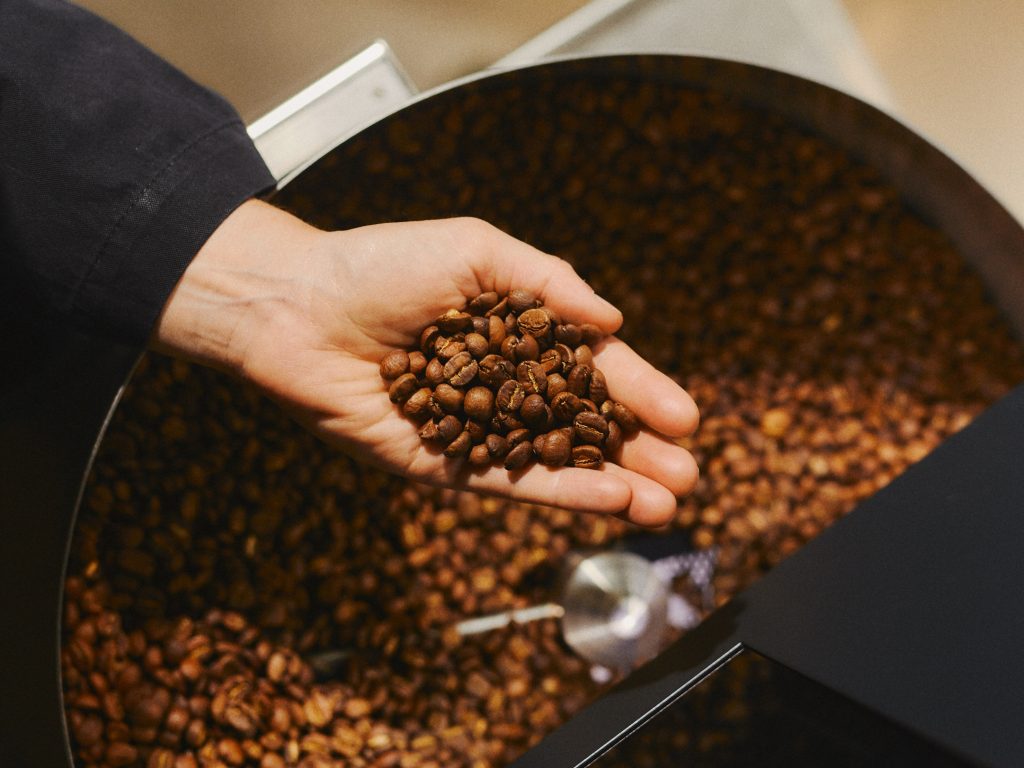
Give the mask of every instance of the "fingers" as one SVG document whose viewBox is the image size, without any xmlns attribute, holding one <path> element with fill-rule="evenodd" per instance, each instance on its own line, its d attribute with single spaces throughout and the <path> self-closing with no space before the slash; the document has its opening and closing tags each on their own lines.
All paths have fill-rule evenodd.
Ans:
<svg viewBox="0 0 1024 768">
<path fill-rule="evenodd" d="M 482 472 L 462 469 L 463 485 L 467 489 L 501 496 L 519 501 L 558 507 L 575 511 L 618 514 L 631 507 L 632 486 L 620 477 L 591 470 L 568 467 L 551 468 L 536 464 L 521 472 L 510 473 L 499 466 Z"/>
<path fill-rule="evenodd" d="M 695 459 L 687 450 L 657 435 L 643 431 L 623 444 L 617 463 L 624 467 L 647 477 L 662 485 L 677 497 L 688 495 L 694 488 L 700 475 Z"/>
<path fill-rule="evenodd" d="M 635 524 L 647 527 L 656 527 L 666 524 L 674 517 L 678 504 L 676 496 L 667 488 L 649 477 L 616 464 L 606 463 L 599 474 L 621 479 L 628 484 L 631 490 L 630 505 L 619 516 Z"/>
<path fill-rule="evenodd" d="M 481 285 L 503 294 L 518 287 L 533 292 L 550 308 L 568 320 L 577 323 L 593 323 L 607 333 L 613 333 L 621 326 L 622 316 L 620 311 L 598 295 L 573 269 L 566 261 L 543 252 L 486 224 L 483 236 L 483 246 L 476 251 L 484 261 L 478 273 Z"/>
<path fill-rule="evenodd" d="M 692 398 L 671 379 L 653 367 L 622 341 L 614 337 L 609 337 L 599 344 L 595 354 L 595 363 L 606 376 L 610 397 L 626 405 L 650 428 L 668 437 L 681 437 L 689 435 L 696 429 L 699 419 L 698 410 Z"/>
</svg>

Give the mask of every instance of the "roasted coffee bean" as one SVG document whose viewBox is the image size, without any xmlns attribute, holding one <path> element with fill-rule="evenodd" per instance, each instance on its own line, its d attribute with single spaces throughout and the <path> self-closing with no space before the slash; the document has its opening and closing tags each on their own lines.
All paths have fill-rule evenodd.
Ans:
<svg viewBox="0 0 1024 768">
<path fill-rule="evenodd" d="M 536 308 L 532 309 L 528 309 L 518 316 L 517 321 L 517 325 L 520 332 L 523 336 L 530 336 L 538 339 L 547 336 L 551 328 L 551 320 L 548 314 L 544 309 Z"/>
<path fill-rule="evenodd" d="M 428 363 L 424 371 L 424 378 L 429 385 L 436 386 L 444 382 L 444 365 L 438 358 L 432 358 Z"/>
<path fill-rule="evenodd" d="M 465 425 L 465 430 L 469 433 L 471 440 L 474 445 L 483 443 L 489 431 L 487 425 L 477 420 L 469 419 Z"/>
<path fill-rule="evenodd" d="M 603 331 L 595 324 L 585 323 L 580 326 L 580 330 L 583 344 L 592 347 L 598 343 L 604 336 Z"/>
<path fill-rule="evenodd" d="M 623 435 L 621 427 L 614 421 L 607 421 L 608 432 L 604 440 L 603 449 L 606 456 L 610 458 L 614 458 L 622 446 L 623 440 Z"/>
<path fill-rule="evenodd" d="M 546 392 L 547 382 L 547 376 L 542 365 L 534 361 L 527 361 L 519 364 L 516 369 L 517 379 L 522 386 L 525 393 L 542 395 Z"/>
<path fill-rule="evenodd" d="M 546 435 L 540 454 L 540 461 L 547 466 L 564 466 L 569 459 L 572 449 L 572 441 L 564 430 L 554 430 Z"/>
<path fill-rule="evenodd" d="M 570 371 L 567 377 L 567 390 L 578 397 L 582 397 L 587 396 L 592 369 L 589 365 L 579 363 Z"/>
<path fill-rule="evenodd" d="M 578 468 L 595 469 L 599 468 L 603 462 L 603 456 L 600 448 L 594 445 L 579 445 L 572 448 L 571 455 L 572 465 Z"/>
<path fill-rule="evenodd" d="M 437 385 L 433 392 L 434 399 L 445 413 L 453 414 L 457 414 L 462 410 L 465 394 L 463 391 L 452 386 L 446 383 L 442 383 Z"/>
<path fill-rule="evenodd" d="M 598 414 L 590 411 L 583 411 L 576 415 L 573 422 L 574 436 L 579 442 L 597 445 L 601 444 L 608 433 L 608 425 L 604 418 Z"/>
<path fill-rule="evenodd" d="M 491 420 L 492 429 L 499 434 L 504 434 L 524 428 L 526 426 L 517 415 L 516 412 L 507 412 L 499 411 Z"/>
<path fill-rule="evenodd" d="M 472 324 L 471 328 L 472 332 L 478 334 L 486 339 L 488 337 L 490 325 L 489 319 L 482 316 L 474 316 L 472 319 Z"/>
<path fill-rule="evenodd" d="M 566 345 L 570 348 L 578 346 L 582 341 L 582 332 L 579 326 L 572 324 L 558 324 L 554 330 L 554 337 L 557 342 Z"/>
<path fill-rule="evenodd" d="M 526 466 L 533 459 L 533 448 L 532 441 L 525 440 L 510 449 L 505 458 L 504 463 L 504 468 L 511 471 L 517 470 Z"/>
<path fill-rule="evenodd" d="M 608 392 L 607 383 L 604 375 L 598 368 L 592 371 L 588 387 L 589 399 L 599 406 L 608 399 Z"/>
<path fill-rule="evenodd" d="M 393 380 L 405 373 L 409 372 L 410 364 L 410 357 L 408 353 L 402 350 L 394 350 L 386 355 L 381 361 L 380 366 L 380 374 L 383 379 L 388 380 Z"/>
<path fill-rule="evenodd" d="M 409 362 L 409 366 L 408 371 L 419 377 L 424 373 L 428 362 L 426 356 L 421 352 L 417 351 L 413 351 L 408 354 Z"/>
<path fill-rule="evenodd" d="M 567 383 L 564 377 L 557 373 L 552 373 L 547 376 L 546 396 L 550 402 L 559 394 L 567 390 Z"/>
<path fill-rule="evenodd" d="M 478 444 L 473 446 L 469 453 L 468 463 L 474 466 L 486 466 L 491 463 L 492 457 L 485 444 Z"/>
<path fill-rule="evenodd" d="M 562 343 L 556 343 L 553 348 L 557 351 L 562 361 L 562 371 L 563 375 L 569 372 L 577 363 L 574 352 L 572 348 Z"/>
<path fill-rule="evenodd" d="M 523 338 L 513 335 L 509 335 L 503 341 L 501 345 L 500 353 L 502 357 L 515 363 L 529 358 L 519 356 L 519 348 L 529 342 L 525 342 Z M 523 354 L 528 355 L 531 350 L 528 347 Z"/>
<path fill-rule="evenodd" d="M 461 332 L 468 332 L 472 327 L 472 316 L 468 313 L 460 311 L 456 309 L 449 309 L 435 320 L 434 323 L 444 334 L 455 334 Z"/>
<path fill-rule="evenodd" d="M 491 354 L 484 357 L 479 364 L 479 377 L 484 384 L 493 389 L 500 387 L 503 383 L 515 377 L 515 365 L 507 359 L 496 354 Z"/>
<path fill-rule="evenodd" d="M 607 399 L 601 403 L 599 407 L 599 413 L 608 420 L 611 420 L 611 415 L 614 409 L 615 401 Z"/>
<path fill-rule="evenodd" d="M 530 394 L 524 400 L 520 410 L 520 417 L 527 427 L 535 431 L 544 431 L 548 429 L 553 418 L 551 409 L 540 394 Z"/>
<path fill-rule="evenodd" d="M 442 335 L 440 329 L 435 325 L 430 325 L 421 332 L 420 339 L 420 352 L 429 357 L 434 354 L 437 341 Z"/>
<path fill-rule="evenodd" d="M 453 441 L 463 430 L 463 424 L 455 415 L 446 415 L 437 422 L 438 436 L 438 442 L 447 445 Z"/>
<path fill-rule="evenodd" d="M 509 313 L 509 306 L 508 297 L 502 297 L 495 306 L 485 312 L 485 316 L 489 317 L 492 316 L 496 316 L 503 319 Z"/>
<path fill-rule="evenodd" d="M 563 391 L 551 399 L 551 406 L 553 414 L 556 420 L 563 423 L 571 423 L 576 415 L 584 408 L 579 397 L 569 391 Z"/>
<path fill-rule="evenodd" d="M 525 428 L 521 428 L 509 432 L 505 437 L 507 441 L 508 446 L 510 449 L 520 444 L 520 443 L 531 439 L 531 433 L 529 429 Z"/>
<path fill-rule="evenodd" d="M 588 398 L 580 398 L 580 402 L 584 410 L 588 411 L 595 414 L 599 414 L 599 408 L 596 403 L 592 400 Z"/>
<path fill-rule="evenodd" d="M 620 402 L 616 402 L 612 409 L 611 416 L 620 426 L 626 436 L 630 436 L 636 433 L 641 427 L 641 423 L 632 410 Z"/>
<path fill-rule="evenodd" d="M 576 365 L 586 366 L 593 368 L 594 364 L 593 353 L 591 347 L 586 344 L 581 344 L 573 350 Z"/>
<path fill-rule="evenodd" d="M 486 356 L 489 350 L 488 340 L 484 336 L 477 333 L 468 333 L 465 339 L 465 348 L 475 358 L 479 360 Z"/>
<path fill-rule="evenodd" d="M 397 404 L 405 402 L 414 393 L 419 389 L 419 385 L 416 376 L 410 373 L 404 373 L 394 380 L 389 388 L 389 397 L 392 402 Z"/>
<path fill-rule="evenodd" d="M 534 458 L 540 459 L 546 437 L 546 433 L 541 433 L 535 435 L 532 441 L 532 447 Z"/>
<path fill-rule="evenodd" d="M 433 397 L 433 391 L 429 388 L 421 388 L 412 394 L 406 401 L 403 406 L 403 412 L 405 416 L 416 421 L 422 421 L 434 415 L 435 403 Z"/>
<path fill-rule="evenodd" d="M 491 390 L 484 386 L 476 386 L 466 392 L 463 408 L 467 416 L 480 422 L 485 422 L 491 419 L 494 413 L 495 395 Z"/>
<path fill-rule="evenodd" d="M 467 306 L 468 311 L 474 315 L 482 316 L 498 304 L 499 299 L 499 295 L 493 291 L 482 293 L 472 299 Z"/>
<path fill-rule="evenodd" d="M 509 449 L 508 442 L 504 436 L 492 433 L 485 438 L 485 445 L 490 456 L 496 459 L 501 459 L 506 455 Z"/>
<path fill-rule="evenodd" d="M 453 458 L 457 458 L 466 455 L 472 447 L 472 440 L 469 431 L 463 431 L 453 440 L 447 445 L 443 452 L 446 457 Z"/>
<path fill-rule="evenodd" d="M 531 336 L 527 335 L 520 338 L 520 342 L 514 351 L 515 362 L 520 363 L 526 361 L 536 361 L 540 355 L 540 346 L 537 340 Z"/>
<path fill-rule="evenodd" d="M 467 385 L 476 377 L 478 370 L 478 364 L 468 352 L 463 351 L 456 355 L 445 364 L 444 369 L 444 378 L 453 386 L 459 387 Z"/>
<path fill-rule="evenodd" d="M 547 375 L 562 371 L 562 358 L 558 351 L 554 349 L 547 349 L 539 356 L 539 362 Z"/>
<path fill-rule="evenodd" d="M 499 410 L 507 412 L 518 411 L 524 401 L 526 394 L 524 388 L 520 382 L 516 380 L 505 381 L 498 390 L 495 400 L 495 404 Z"/>
<path fill-rule="evenodd" d="M 437 442 L 439 439 L 439 434 L 436 421 L 429 421 L 419 430 L 419 435 L 422 440 L 429 442 Z"/>
<path fill-rule="evenodd" d="M 486 336 L 488 340 L 489 350 L 492 353 L 500 353 L 502 345 L 506 337 L 506 333 L 503 320 L 496 316 L 491 316 L 488 320 L 488 330 Z"/>
<path fill-rule="evenodd" d="M 443 362 L 449 361 L 467 349 L 464 337 L 458 336 L 439 336 L 436 342 L 434 352 L 439 359 Z"/>
<path fill-rule="evenodd" d="M 539 303 L 533 293 L 524 289 L 514 289 L 507 296 L 510 310 L 518 315 L 537 306 Z"/>
</svg>

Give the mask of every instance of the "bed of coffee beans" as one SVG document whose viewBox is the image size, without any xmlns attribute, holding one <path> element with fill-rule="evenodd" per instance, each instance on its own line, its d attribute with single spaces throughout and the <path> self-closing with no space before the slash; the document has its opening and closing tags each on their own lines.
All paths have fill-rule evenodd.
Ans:
<svg viewBox="0 0 1024 768">
<path fill-rule="evenodd" d="M 973 273 L 940 232 L 916 216 L 877 174 L 829 143 L 769 115 L 699 89 L 613 78 L 487 86 L 420 103 L 382 128 L 355 138 L 284 192 L 279 200 L 321 226 L 335 228 L 396 219 L 461 214 L 478 215 L 549 252 L 560 254 L 625 314 L 624 340 L 693 393 L 703 415 L 699 431 L 686 442 L 701 466 L 702 478 L 671 524 L 700 546 L 720 549 L 715 598 L 722 603 L 917 460 L 1024 377 L 1024 355 Z M 630 531 L 621 521 L 421 487 L 381 473 L 318 443 L 252 390 L 217 373 L 153 356 L 136 372 L 99 450 L 72 542 L 64 609 L 62 667 L 71 746 L 79 766 L 496 766 L 506 764 L 602 691 L 585 664 L 563 644 L 555 619 L 460 639 L 450 628 L 462 618 L 549 601 L 568 551 L 610 545 Z"/>
<path fill-rule="evenodd" d="M 450 459 L 465 458 L 472 467 L 484 467 L 499 462 L 509 471 L 522 470 L 536 460 L 545 465 L 598 469 L 606 459 L 614 459 L 624 439 L 639 430 L 639 421 L 628 407 L 610 399 L 605 374 L 594 366 L 593 347 L 604 335 L 596 325 L 566 322 L 527 290 L 514 288 L 506 297 L 488 291 L 472 299 L 464 308 L 450 308 L 422 331 L 418 351 L 393 350 L 380 361 L 380 375 L 388 384 L 389 396 L 406 417 L 421 425 L 420 438 L 439 449 Z"/>
</svg>

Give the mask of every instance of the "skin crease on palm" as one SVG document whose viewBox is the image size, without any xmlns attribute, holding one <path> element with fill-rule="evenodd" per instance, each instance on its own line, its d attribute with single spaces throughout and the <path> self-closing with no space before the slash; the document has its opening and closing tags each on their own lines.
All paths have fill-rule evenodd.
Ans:
<svg viewBox="0 0 1024 768">
<path fill-rule="evenodd" d="M 590 322 L 613 334 L 622 323 L 621 312 L 595 294 L 565 261 L 543 253 L 476 219 L 456 219 L 382 224 L 335 232 L 323 232 L 265 203 L 249 200 L 228 216 L 195 257 L 164 308 L 152 340 L 154 348 L 225 370 L 253 382 L 320 438 L 385 469 L 430 484 L 471 490 L 573 510 L 614 514 L 644 526 L 660 526 L 673 518 L 679 497 L 691 492 L 697 480 L 697 467 L 691 455 L 672 440 L 691 434 L 699 422 L 696 406 L 688 394 L 611 334 L 596 346 L 594 359 L 607 378 L 611 397 L 631 407 L 647 427 L 624 444 L 618 463 L 606 463 L 600 471 L 535 464 L 514 474 L 499 466 L 477 469 L 447 458 L 421 441 L 416 427 L 391 403 L 379 374 L 379 361 L 389 350 L 416 347 L 420 331 L 442 312 L 490 289 L 503 294 L 516 287 L 530 290 L 555 311 L 576 323 Z"/>
</svg>

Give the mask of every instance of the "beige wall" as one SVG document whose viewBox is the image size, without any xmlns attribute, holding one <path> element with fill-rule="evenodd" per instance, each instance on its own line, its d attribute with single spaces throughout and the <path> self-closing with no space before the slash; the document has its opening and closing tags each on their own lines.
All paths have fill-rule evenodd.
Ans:
<svg viewBox="0 0 1024 768">
<path fill-rule="evenodd" d="M 198 80 L 224 94 L 249 122 L 359 51 L 380 36 L 387 40 L 417 86 L 424 89 L 483 68 L 584 4 L 586 0 L 79 0 L 80 4 L 108 18 Z"/>
</svg>

